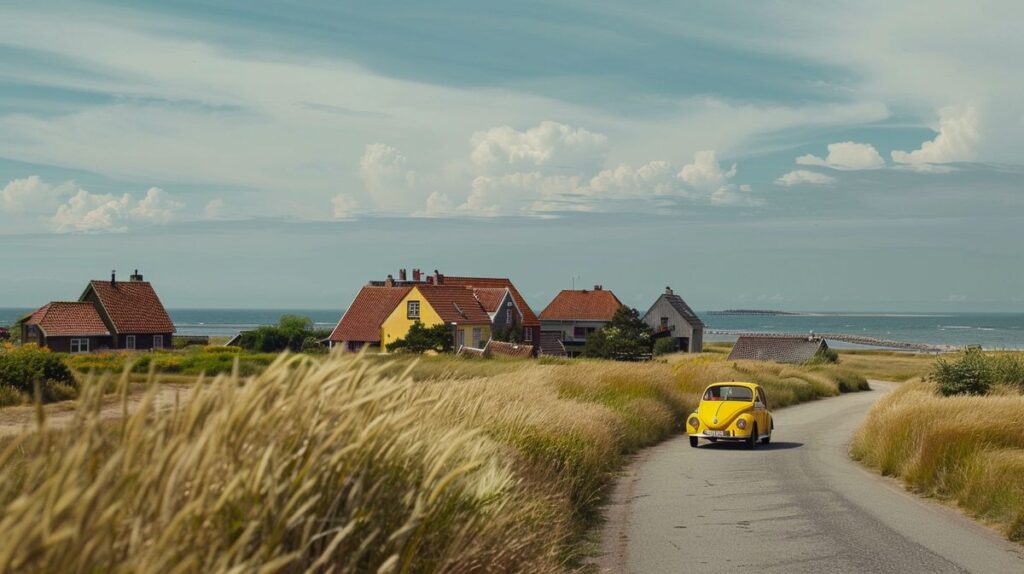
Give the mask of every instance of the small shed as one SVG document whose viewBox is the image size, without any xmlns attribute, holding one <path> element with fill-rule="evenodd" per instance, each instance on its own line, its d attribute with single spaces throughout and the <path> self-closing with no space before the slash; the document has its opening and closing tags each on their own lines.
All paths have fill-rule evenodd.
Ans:
<svg viewBox="0 0 1024 574">
<path fill-rule="evenodd" d="M 757 336 L 745 335 L 739 337 L 729 356 L 729 360 L 750 360 L 797 364 L 806 362 L 828 351 L 829 347 L 823 338 L 811 336 L 806 337 L 798 336 Z"/>
</svg>

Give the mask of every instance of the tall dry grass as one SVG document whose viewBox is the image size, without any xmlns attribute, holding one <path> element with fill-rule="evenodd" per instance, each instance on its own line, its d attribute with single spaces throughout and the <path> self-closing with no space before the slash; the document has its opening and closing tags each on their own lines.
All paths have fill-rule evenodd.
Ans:
<svg viewBox="0 0 1024 574">
<path fill-rule="evenodd" d="M 755 376 L 781 404 L 839 393 L 841 384 L 827 372 L 793 367 L 733 364 L 704 358 L 676 363 L 625 364 L 594 361 L 548 365 L 529 363 L 496 367 L 491 377 L 414 379 L 415 363 L 398 373 L 392 363 L 337 354 L 320 359 L 284 355 L 260 374 L 246 379 L 235 373 L 195 385 L 173 410 L 157 410 L 151 392 L 138 410 L 116 421 L 99 417 L 103 391 L 112 382 L 96 375 L 85 381 L 74 426 L 20 436 L 0 457 L 0 571 L 123 572 L 333 571 L 428 572 L 562 571 L 573 568 L 580 554 L 579 536 L 591 523 L 604 491 L 625 454 L 664 439 L 678 429 L 706 383 Z"/>
<path fill-rule="evenodd" d="M 850 452 L 855 458 L 887 475 L 898 477 L 914 489 L 923 494 L 953 501 L 980 517 L 1001 527 L 1010 539 L 1024 542 L 1024 396 L 1009 390 L 988 396 L 940 397 L 935 383 L 915 381 L 902 384 L 886 401 L 878 401 L 855 436 Z"/>
</svg>

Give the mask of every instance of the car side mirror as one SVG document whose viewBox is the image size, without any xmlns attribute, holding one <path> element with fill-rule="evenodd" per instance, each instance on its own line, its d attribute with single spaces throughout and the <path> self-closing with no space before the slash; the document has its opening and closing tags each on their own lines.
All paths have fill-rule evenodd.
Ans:
<svg viewBox="0 0 1024 574">
<path fill-rule="evenodd" d="M 756 401 L 755 403 L 755 407 L 758 408 L 763 408 L 765 407 L 764 403 L 760 402 L 761 401 Z"/>
</svg>

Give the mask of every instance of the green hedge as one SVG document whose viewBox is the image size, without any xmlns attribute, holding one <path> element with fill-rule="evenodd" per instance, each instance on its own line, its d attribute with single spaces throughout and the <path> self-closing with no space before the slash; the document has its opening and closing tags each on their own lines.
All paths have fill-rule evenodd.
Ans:
<svg viewBox="0 0 1024 574">
<path fill-rule="evenodd" d="M 52 402 L 74 398 L 78 395 L 78 384 L 71 371 L 64 362 L 61 355 L 51 353 L 34 345 L 26 345 L 21 347 L 0 352 L 0 407 L 29 402 L 34 395 L 36 383 L 40 385 L 41 397 L 44 402 Z"/>
</svg>

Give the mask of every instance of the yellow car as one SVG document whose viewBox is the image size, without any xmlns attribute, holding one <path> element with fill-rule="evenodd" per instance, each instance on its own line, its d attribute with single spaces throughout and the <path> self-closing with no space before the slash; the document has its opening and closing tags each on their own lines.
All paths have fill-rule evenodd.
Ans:
<svg viewBox="0 0 1024 574">
<path fill-rule="evenodd" d="M 773 418 L 767 407 L 767 401 L 763 390 L 758 384 L 743 382 L 719 382 L 708 386 L 705 390 L 697 411 L 689 416 L 686 423 L 691 447 L 697 447 L 699 439 L 703 438 L 712 442 L 723 441 L 742 441 L 747 448 L 753 448 L 758 440 L 764 445 L 770 442 L 774 427 Z"/>
</svg>

